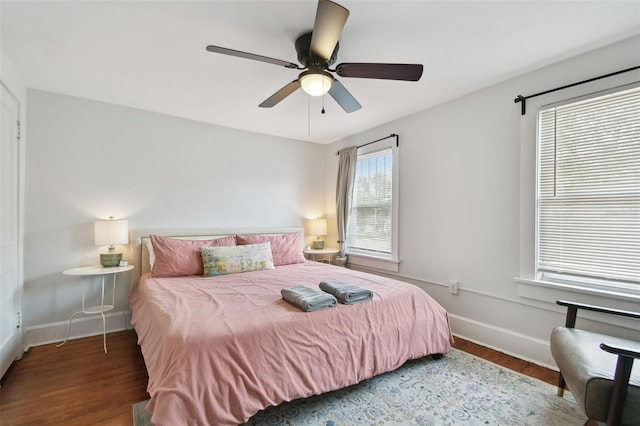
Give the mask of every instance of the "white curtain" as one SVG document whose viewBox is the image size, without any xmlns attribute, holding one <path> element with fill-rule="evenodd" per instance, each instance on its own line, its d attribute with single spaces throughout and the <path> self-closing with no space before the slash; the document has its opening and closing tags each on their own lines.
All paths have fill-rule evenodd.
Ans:
<svg viewBox="0 0 640 426">
<path fill-rule="evenodd" d="M 339 257 L 344 257 L 346 248 L 346 238 L 349 222 L 349 216 L 351 208 L 357 158 L 357 146 L 342 149 L 338 152 L 339 156 L 339 162 L 336 192 L 337 224 L 338 232 L 338 242 L 340 250 Z"/>
</svg>

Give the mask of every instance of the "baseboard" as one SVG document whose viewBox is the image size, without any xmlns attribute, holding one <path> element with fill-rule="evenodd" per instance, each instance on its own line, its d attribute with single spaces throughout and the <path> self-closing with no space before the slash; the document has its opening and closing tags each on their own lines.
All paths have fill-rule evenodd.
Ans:
<svg viewBox="0 0 640 426">
<path fill-rule="evenodd" d="M 24 328 L 23 343 L 25 352 L 31 347 L 54 343 L 59 343 L 64 341 L 67 331 L 68 321 L 63 321 L 38 325 Z M 93 315 L 89 316 L 79 315 L 72 321 L 69 333 L 69 340 L 98 335 L 103 334 L 103 324 L 101 315 Z M 105 318 L 106 332 L 108 333 L 125 330 L 131 328 L 129 322 L 130 312 L 125 310 L 125 318 L 124 322 L 122 311 L 111 312 L 105 313 Z"/>
<path fill-rule="evenodd" d="M 550 353 L 549 341 L 538 339 L 506 329 L 493 326 L 464 317 L 456 315 L 449 314 L 451 328 L 454 335 L 464 339 L 518 358 L 557 371 L 559 371 Z"/>
</svg>

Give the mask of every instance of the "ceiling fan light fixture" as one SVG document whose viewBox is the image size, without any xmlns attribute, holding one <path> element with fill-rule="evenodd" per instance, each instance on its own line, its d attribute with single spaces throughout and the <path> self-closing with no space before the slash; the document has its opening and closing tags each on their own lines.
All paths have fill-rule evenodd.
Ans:
<svg viewBox="0 0 640 426">
<path fill-rule="evenodd" d="M 331 74 L 323 71 L 319 72 L 305 71 L 300 75 L 299 80 L 304 91 L 311 96 L 321 96 L 328 92 L 331 88 L 334 80 Z"/>
</svg>

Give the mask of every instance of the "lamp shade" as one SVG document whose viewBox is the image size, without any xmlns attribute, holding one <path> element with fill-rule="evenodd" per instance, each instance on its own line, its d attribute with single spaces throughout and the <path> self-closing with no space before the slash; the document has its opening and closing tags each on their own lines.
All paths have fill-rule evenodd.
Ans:
<svg viewBox="0 0 640 426">
<path fill-rule="evenodd" d="M 100 246 L 107 246 L 123 244 L 128 244 L 128 220 L 98 220 L 94 222 L 94 235 L 95 245 Z"/>
<path fill-rule="evenodd" d="M 327 219 L 313 219 L 309 221 L 309 231 L 310 235 L 315 236 L 323 236 L 327 234 Z"/>
</svg>

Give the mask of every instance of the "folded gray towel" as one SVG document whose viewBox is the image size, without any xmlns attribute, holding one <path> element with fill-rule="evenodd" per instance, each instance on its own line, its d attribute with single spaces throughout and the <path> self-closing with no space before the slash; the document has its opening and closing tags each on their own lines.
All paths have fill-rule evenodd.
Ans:
<svg viewBox="0 0 640 426">
<path fill-rule="evenodd" d="M 307 312 L 313 311 L 328 307 L 334 307 L 337 303 L 336 298 L 330 294 L 324 292 L 317 289 L 302 285 L 299 285 L 294 287 L 281 289 L 281 294 L 284 300 L 294 305 Z"/>
<path fill-rule="evenodd" d="M 348 304 L 352 304 L 372 299 L 373 295 L 373 292 L 367 289 L 339 281 L 322 281 L 319 286 L 322 290 L 335 296 L 341 303 Z"/>
</svg>

